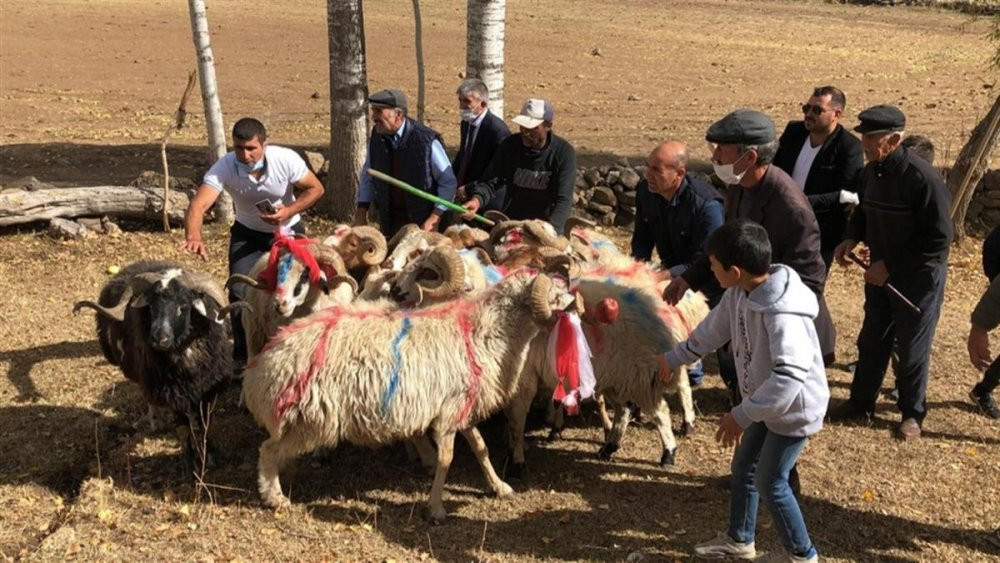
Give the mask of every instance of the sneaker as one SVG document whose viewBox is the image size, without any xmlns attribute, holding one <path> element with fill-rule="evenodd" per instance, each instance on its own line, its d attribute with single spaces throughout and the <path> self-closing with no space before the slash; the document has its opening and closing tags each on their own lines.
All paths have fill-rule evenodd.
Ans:
<svg viewBox="0 0 1000 563">
<path fill-rule="evenodd" d="M 755 563 L 818 563 L 818 556 L 813 549 L 813 555 L 803 557 L 790 554 L 782 549 L 778 549 L 771 552 L 766 553 L 754 560 Z"/>
<path fill-rule="evenodd" d="M 714 559 L 729 558 L 752 559 L 756 558 L 756 552 L 754 543 L 739 543 L 732 539 L 727 532 L 720 532 L 713 539 L 697 544 L 694 549 L 695 555 L 704 558 Z"/>
<path fill-rule="evenodd" d="M 970 397 L 972 400 L 983 412 L 987 416 L 994 419 L 1000 419 L 1000 408 L 994 399 L 991 393 L 983 393 L 982 395 L 978 395 L 974 388 L 970 393 Z"/>
</svg>

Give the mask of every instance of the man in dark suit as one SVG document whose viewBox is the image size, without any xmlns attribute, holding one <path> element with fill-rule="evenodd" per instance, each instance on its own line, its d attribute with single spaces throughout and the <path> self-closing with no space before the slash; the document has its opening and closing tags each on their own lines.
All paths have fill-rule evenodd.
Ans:
<svg viewBox="0 0 1000 563">
<path fill-rule="evenodd" d="M 790 175 L 804 192 L 812 207 L 820 229 L 821 241 L 820 253 L 827 269 L 831 266 L 834 250 L 842 239 L 848 216 L 848 205 L 859 203 L 853 187 L 854 178 L 864 165 L 861 142 L 840 124 L 846 101 L 842 91 L 832 86 L 815 88 L 808 102 L 802 105 L 804 120 L 789 122 L 780 138 L 778 152 L 774 158 L 774 164 Z"/>
<path fill-rule="evenodd" d="M 458 184 L 458 199 L 463 202 L 466 198 L 464 186 L 479 180 L 501 142 L 510 135 L 509 129 L 502 119 L 488 110 L 488 89 L 484 82 L 478 79 L 471 78 L 466 80 L 458 87 L 457 92 L 461 118 L 459 150 L 452 164 Z M 504 202 L 505 190 L 503 190 L 493 202 Z M 484 210 L 498 209 L 498 204 L 490 204 Z"/>
</svg>

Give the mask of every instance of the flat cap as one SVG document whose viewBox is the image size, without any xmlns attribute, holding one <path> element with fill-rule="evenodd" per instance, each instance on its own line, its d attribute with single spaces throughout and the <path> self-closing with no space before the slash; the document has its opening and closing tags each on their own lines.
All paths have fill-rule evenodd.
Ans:
<svg viewBox="0 0 1000 563">
<path fill-rule="evenodd" d="M 407 101 L 406 96 L 401 90 L 393 89 L 384 89 L 369 96 L 368 100 L 371 104 L 407 110 Z"/>
<path fill-rule="evenodd" d="M 758 111 L 747 109 L 738 109 L 712 124 L 708 129 L 706 135 L 706 140 L 712 143 L 738 143 L 751 145 L 768 143 L 776 140 L 776 131 L 773 121 L 766 115 Z"/>
<path fill-rule="evenodd" d="M 892 105 L 876 105 L 862 111 L 859 115 L 860 124 L 854 128 L 854 131 L 863 134 L 881 132 L 901 131 L 905 129 L 905 116 L 901 110 L 897 107 Z"/>
</svg>

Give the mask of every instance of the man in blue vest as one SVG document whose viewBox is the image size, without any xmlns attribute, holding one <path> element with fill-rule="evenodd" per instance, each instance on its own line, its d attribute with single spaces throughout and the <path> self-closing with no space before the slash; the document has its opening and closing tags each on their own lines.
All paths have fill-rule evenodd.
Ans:
<svg viewBox="0 0 1000 563">
<path fill-rule="evenodd" d="M 354 225 L 366 225 L 369 207 L 374 204 L 377 210 L 381 230 L 387 238 L 392 237 L 404 224 L 415 223 L 428 232 L 438 230 L 446 208 L 405 192 L 370 176 L 367 172 L 370 168 L 387 174 L 429 193 L 450 201 L 454 199 L 457 183 L 439 133 L 407 117 L 407 102 L 405 94 L 399 90 L 382 90 L 369 97 L 374 128 L 370 138 L 367 158 L 362 168 Z"/>
</svg>

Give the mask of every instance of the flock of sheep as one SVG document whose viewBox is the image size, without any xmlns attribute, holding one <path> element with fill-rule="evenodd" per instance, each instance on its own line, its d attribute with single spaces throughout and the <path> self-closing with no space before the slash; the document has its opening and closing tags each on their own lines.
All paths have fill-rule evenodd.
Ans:
<svg viewBox="0 0 1000 563">
<path fill-rule="evenodd" d="M 500 410 L 507 415 L 509 474 L 524 470 L 524 422 L 536 394 L 546 392 L 572 412 L 576 402 L 596 392 L 607 436 L 600 453 L 605 459 L 617 450 L 629 421 L 631 403 L 652 417 L 663 443 L 661 464 L 673 464 L 677 447 L 664 394 L 677 391 L 681 399 L 685 433 L 693 429 L 694 415 L 687 373 L 667 371 L 662 355 L 691 331 L 709 312 L 703 296 L 689 293 L 675 308 L 658 298 L 669 275 L 628 257 L 589 223 L 571 218 L 562 237 L 546 221 L 513 221 L 497 214 L 492 232 L 455 225 L 442 234 L 424 232 L 412 224 L 388 241 L 375 228 L 341 225 L 323 242 L 279 235 L 270 255 L 263 256 L 248 276 L 235 275 L 226 282 L 248 284 L 246 301 L 229 304 L 216 281 L 171 262 L 147 261 L 130 264 L 104 286 L 97 301 L 80 301 L 73 310 L 87 306 L 97 310 L 97 332 L 103 355 L 141 388 L 150 406 L 150 423 L 172 413 L 188 468 L 212 450 L 196 439 L 206 407 L 232 378 L 232 347 L 226 316 L 239 306 L 251 358 L 242 376 L 242 401 L 270 437 L 260 446 L 258 485 L 264 504 L 277 508 L 290 502 L 280 489 L 279 472 L 300 454 L 345 442 L 373 446 L 404 441 L 434 475 L 428 516 L 437 523 L 446 517 L 441 498 L 457 432 L 467 439 L 493 491 L 502 496 L 513 494 L 511 487 L 496 474 L 476 424 Z M 593 390 L 569 380 L 554 351 L 568 334 L 582 359 L 579 371 L 593 372 Z M 605 403 L 614 409 L 614 421 L 606 414 Z"/>
</svg>

